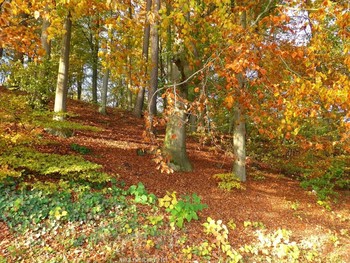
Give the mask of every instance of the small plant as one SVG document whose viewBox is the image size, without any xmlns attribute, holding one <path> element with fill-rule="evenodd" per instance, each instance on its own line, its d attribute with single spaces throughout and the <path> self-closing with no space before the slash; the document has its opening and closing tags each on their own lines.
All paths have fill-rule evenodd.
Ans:
<svg viewBox="0 0 350 263">
<path fill-rule="evenodd" d="M 224 174 L 215 174 L 213 177 L 217 179 L 221 180 L 218 184 L 218 186 L 219 188 L 227 191 L 231 191 L 233 189 L 245 190 L 246 189 L 245 186 L 243 186 L 239 179 L 233 174 L 231 173 L 228 173 Z"/>
<path fill-rule="evenodd" d="M 255 171 L 254 175 L 253 173 L 252 175 L 252 179 L 255 181 L 264 181 L 266 178 L 263 172 L 259 171 Z"/>
<path fill-rule="evenodd" d="M 244 225 L 245 228 L 251 227 L 255 228 L 264 229 L 265 227 L 265 226 L 262 222 L 258 222 L 254 221 L 255 222 L 249 221 L 244 221 L 243 225 Z"/>
<path fill-rule="evenodd" d="M 163 198 L 159 199 L 159 207 L 165 207 L 167 212 L 171 214 L 170 218 L 170 222 L 172 227 L 177 226 L 182 229 L 185 219 L 189 222 L 194 219 L 194 220 L 198 220 L 197 212 L 202 210 L 208 206 L 201 203 L 201 199 L 196 194 L 192 194 L 192 196 L 183 196 L 179 201 L 176 196 L 176 192 L 171 193 L 167 192 L 167 193 Z"/>
<path fill-rule="evenodd" d="M 138 184 L 139 185 L 132 185 L 129 189 L 128 191 L 130 194 L 135 196 L 135 200 L 134 198 L 135 203 L 144 204 L 155 204 L 156 200 L 156 196 L 153 194 L 148 194 L 148 193 L 144 186 L 140 181 Z"/>
<path fill-rule="evenodd" d="M 204 230 L 204 232 L 208 235 L 213 235 L 215 238 L 215 243 L 214 243 L 210 245 L 214 250 L 214 248 L 218 249 L 226 255 L 226 257 L 230 260 L 227 262 L 239 262 L 242 258 L 242 256 L 236 251 L 232 248 L 228 240 L 228 236 L 229 232 L 228 229 L 225 224 L 223 224 L 222 220 L 218 220 L 216 221 L 209 217 L 208 216 L 207 221 L 207 222 L 203 224 Z"/>
<path fill-rule="evenodd" d="M 323 207 L 328 211 L 331 211 L 332 210 L 331 203 L 329 200 L 321 201 L 323 200 L 319 200 L 318 199 L 317 204 Z"/>
<path fill-rule="evenodd" d="M 224 225 L 221 219 L 216 221 L 209 217 L 208 217 L 206 222 L 203 225 L 205 234 L 206 234 L 214 238 L 213 242 L 206 240 L 197 245 L 192 246 L 188 246 L 181 251 L 186 255 L 187 259 L 192 259 L 192 255 L 198 256 L 201 260 L 210 261 L 213 256 L 219 262 L 238 262 L 242 260 L 242 256 L 236 251 L 232 247 L 229 242 L 228 237 L 229 231 L 225 224 Z"/>
<path fill-rule="evenodd" d="M 289 202 L 291 209 L 295 211 L 299 209 L 300 205 L 300 202 L 299 201 L 295 201 L 293 202 Z"/>
<path fill-rule="evenodd" d="M 235 230 L 237 226 L 236 223 L 233 222 L 233 220 L 231 220 L 227 223 L 228 227 L 232 230 Z"/>
<path fill-rule="evenodd" d="M 84 146 L 78 144 L 72 143 L 74 144 L 71 144 L 70 148 L 76 152 L 77 152 L 84 155 L 89 154 L 91 153 L 91 149 L 88 148 Z"/>
</svg>

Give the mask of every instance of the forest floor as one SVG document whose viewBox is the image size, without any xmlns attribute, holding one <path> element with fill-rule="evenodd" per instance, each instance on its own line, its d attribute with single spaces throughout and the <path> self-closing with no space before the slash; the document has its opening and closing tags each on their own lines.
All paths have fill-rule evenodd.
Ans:
<svg viewBox="0 0 350 263">
<path fill-rule="evenodd" d="M 202 223 L 206 222 L 207 216 L 217 220 L 221 219 L 224 223 L 233 222 L 237 226 L 230 231 L 230 240 L 232 245 L 237 248 L 256 240 L 253 231 L 245 231 L 249 224 L 253 227 L 263 227 L 272 231 L 280 229 L 287 229 L 292 231 L 293 240 L 300 243 L 304 240 L 314 240 L 314 242 L 324 244 L 322 251 L 326 254 L 333 253 L 335 258 L 342 257 L 346 262 L 350 262 L 350 195 L 348 191 L 340 192 L 337 203 L 333 203 L 330 211 L 319 205 L 316 197 L 312 192 L 301 189 L 299 181 L 274 172 L 262 163 L 256 165 L 260 160 L 252 160 L 248 166 L 248 174 L 247 181 L 243 184 L 245 189 L 234 189 L 228 192 L 218 188 L 218 180 L 212 177 L 216 174 L 230 173 L 233 159 L 223 152 L 216 151 L 210 147 L 201 145 L 195 137 L 188 136 L 187 144 L 189 157 L 194 167 L 193 172 L 177 172 L 169 174 L 161 173 L 156 167 L 153 154 L 138 155 L 136 150 L 150 147 L 149 143 L 145 142 L 142 134 L 144 130 L 144 120 L 133 117 L 131 113 L 110 109 L 106 116 L 97 113 L 97 107 L 81 102 L 69 101 L 68 107 L 69 111 L 76 114 L 69 120 L 100 128 L 100 132 L 90 131 L 76 131 L 73 137 L 67 139 L 55 137 L 45 133 L 45 137 L 58 143 L 40 146 L 42 151 L 50 153 L 67 154 L 77 154 L 69 147 L 74 143 L 87 147 L 93 151 L 83 157 L 88 160 L 102 165 L 104 170 L 110 174 L 114 174 L 128 186 L 142 182 L 148 191 L 162 198 L 166 193 L 176 191 L 179 196 L 196 193 L 208 207 L 199 213 L 199 221 L 192 221 L 186 224 L 186 229 L 191 240 L 204 239 Z M 160 145 L 164 135 L 160 132 L 158 138 Z"/>
<path fill-rule="evenodd" d="M 72 153 L 70 146 L 73 142 L 93 149 L 92 153 L 85 156 L 88 160 L 103 165 L 106 172 L 119 175 L 119 180 L 123 180 L 128 186 L 142 182 L 148 190 L 158 197 L 164 196 L 168 192 L 176 191 L 180 195 L 196 193 L 208 207 L 200 215 L 202 224 L 209 217 L 226 222 L 233 221 L 237 226 L 231 237 L 234 244 L 238 246 L 248 243 L 254 237 L 246 235 L 244 222 L 259 222 L 269 229 L 286 229 L 291 230 L 296 240 L 302 240 L 306 237 L 313 237 L 321 239 L 327 235 L 339 236 L 343 245 L 340 253 L 347 254 L 348 263 L 350 260 L 350 192 L 340 192 L 337 203 L 333 204 L 330 211 L 317 204 L 317 198 L 313 193 L 302 189 L 299 181 L 271 171 L 264 164 L 260 164 L 259 168 L 248 166 L 248 175 L 244 190 L 235 189 L 229 192 L 219 189 L 217 179 L 212 177 L 216 174 L 229 173 L 232 169 L 233 158 L 202 145 L 194 138 L 188 137 L 187 147 L 189 156 L 194 168 L 192 172 L 177 172 L 169 174 L 163 173 L 156 169 L 156 163 L 152 160 L 154 156 L 150 154 L 139 156 L 136 149 L 146 149 L 151 146 L 144 141 L 142 134 L 145 129 L 144 120 L 133 117 L 131 113 L 109 109 L 108 115 L 104 116 L 97 113 L 97 107 L 88 106 L 84 103 L 70 101 L 69 109 L 78 116 L 70 118 L 73 121 L 101 128 L 101 132 L 77 132 L 74 137 L 67 139 L 52 138 L 60 141 L 59 145 L 51 151 L 62 154 Z M 194 222 L 189 224 L 189 231 L 193 237 L 200 237 L 201 224 Z M 160 133 L 157 139 L 161 142 L 164 136 Z"/>
</svg>

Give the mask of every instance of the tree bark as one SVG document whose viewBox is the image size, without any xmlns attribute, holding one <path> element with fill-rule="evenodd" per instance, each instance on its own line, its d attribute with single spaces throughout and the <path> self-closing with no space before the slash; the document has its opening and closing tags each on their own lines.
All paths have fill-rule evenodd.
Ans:
<svg viewBox="0 0 350 263">
<path fill-rule="evenodd" d="M 60 56 L 58 73 L 56 91 L 54 107 L 54 120 L 58 120 L 62 121 L 65 117 L 64 114 L 67 110 L 66 101 L 67 103 L 68 85 L 69 59 L 70 50 L 71 30 L 72 24 L 70 11 L 65 19 L 64 28 L 65 32 L 63 36 L 61 47 L 61 52 Z"/>
<path fill-rule="evenodd" d="M 150 25 L 148 20 L 146 16 L 146 20 L 144 30 L 143 43 L 142 54 L 145 64 L 145 78 L 146 80 L 147 71 L 147 67 L 149 52 L 150 31 Z M 142 117 L 142 113 L 144 102 L 145 92 L 145 88 L 144 86 L 139 89 L 139 90 L 137 94 L 133 113 L 136 117 L 140 118 Z M 151 9 L 152 4 L 152 0 L 147 0 L 146 5 L 146 13 L 148 13 Z"/>
<path fill-rule="evenodd" d="M 42 24 L 41 41 L 42 46 L 45 51 L 45 57 L 46 59 L 50 59 L 51 57 L 51 41 L 48 40 L 48 33 L 47 31 L 50 25 L 50 24 L 49 20 L 44 17 L 43 20 Z M 45 12 L 49 12 L 48 6 L 45 7 Z"/>
<path fill-rule="evenodd" d="M 245 119 L 243 114 L 241 105 L 238 102 L 235 108 L 234 118 L 235 116 L 235 122 L 233 138 L 234 152 L 235 159 L 233 168 L 233 172 L 234 174 L 240 181 L 245 182 L 246 180 L 246 126 Z"/>
<path fill-rule="evenodd" d="M 176 171 L 186 171 L 184 172 L 192 171 L 192 166 L 189 160 L 186 150 L 186 130 L 187 116 L 186 107 L 188 92 L 188 86 L 186 82 L 186 76 L 183 63 L 180 59 L 176 59 L 175 63 L 180 73 L 181 78 L 180 93 L 181 97 L 176 94 L 176 90 L 174 87 L 174 99 L 168 99 L 168 103 L 169 107 L 173 107 L 167 123 L 163 151 L 169 160 L 169 167 Z"/>
<path fill-rule="evenodd" d="M 91 25 L 90 32 L 90 44 L 92 55 L 91 53 L 92 59 L 92 102 L 96 104 L 98 103 L 98 88 L 97 90 L 98 82 L 98 62 L 99 42 L 99 34 L 98 36 L 99 28 L 99 15 L 97 12 L 96 17 L 96 24 Z"/>
<path fill-rule="evenodd" d="M 151 25 L 150 33 L 151 43 L 151 62 L 150 83 L 150 87 L 148 96 L 149 110 L 149 119 L 151 130 L 153 130 L 153 118 L 157 112 L 157 106 L 156 104 L 157 100 L 158 78 L 158 70 L 159 48 L 159 41 L 158 28 L 159 22 L 157 21 Z M 153 7 L 153 11 L 155 15 L 159 15 L 158 14 L 160 7 L 160 0 L 154 0 Z"/>
<path fill-rule="evenodd" d="M 81 100 L 82 92 L 82 88 L 84 77 L 84 70 L 83 65 L 79 71 L 78 69 L 77 77 L 76 82 L 77 80 L 77 99 L 80 100 Z"/>
<path fill-rule="evenodd" d="M 93 44 L 92 55 L 93 60 L 92 58 L 92 102 L 97 104 L 98 100 L 97 90 L 98 76 L 98 49 L 99 49 L 98 45 L 98 41 L 96 38 Z"/>
<path fill-rule="evenodd" d="M 106 68 L 104 74 L 103 79 L 102 90 L 101 107 L 100 105 L 99 112 L 102 114 L 107 114 L 106 109 L 107 102 L 108 84 L 110 71 L 109 68 Z"/>
<path fill-rule="evenodd" d="M 245 182 L 246 180 L 246 123 L 245 118 L 243 112 L 243 107 L 239 99 L 237 99 L 234 115 L 235 117 L 235 124 L 233 138 L 234 151 L 235 159 L 233 167 L 233 172 L 235 176 L 239 178 L 240 181 Z M 239 93 L 245 87 L 244 82 L 244 78 L 243 73 L 237 73 L 236 77 L 238 81 L 239 89 Z M 243 28 L 247 27 L 246 15 L 246 11 L 243 11 L 241 17 L 241 24 Z"/>
<path fill-rule="evenodd" d="M 239 178 L 240 181 L 245 182 L 246 180 L 246 125 L 245 118 L 243 112 L 243 107 L 239 99 L 238 99 L 236 103 L 234 115 L 235 117 L 235 124 L 233 138 L 234 151 L 235 159 L 233 167 L 233 172 L 235 176 Z M 238 81 L 239 89 L 239 93 L 244 87 L 244 78 L 243 73 L 237 73 L 236 77 Z M 243 11 L 241 15 L 241 24 L 243 28 L 247 27 L 246 15 L 246 11 Z"/>
<path fill-rule="evenodd" d="M 187 172 L 192 171 L 192 166 L 189 160 L 186 150 L 186 112 L 184 109 L 182 102 L 175 102 L 174 108 L 167 124 L 163 151 L 169 159 L 169 167 L 176 171 L 183 171 Z"/>
</svg>

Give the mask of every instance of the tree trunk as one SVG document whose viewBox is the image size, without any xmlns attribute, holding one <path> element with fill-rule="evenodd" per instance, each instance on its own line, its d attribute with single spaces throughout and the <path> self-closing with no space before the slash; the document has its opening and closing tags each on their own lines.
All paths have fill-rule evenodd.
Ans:
<svg viewBox="0 0 350 263">
<path fill-rule="evenodd" d="M 92 63 L 92 102 L 97 104 L 98 100 L 97 90 L 98 76 L 98 44 L 97 39 L 95 39 L 95 43 L 93 43 L 93 47 L 92 54 L 93 58 Z"/>
<path fill-rule="evenodd" d="M 51 57 L 51 42 L 52 41 L 48 40 L 48 33 L 47 31 L 50 25 L 50 24 L 49 20 L 44 17 L 43 20 L 42 24 L 41 41 L 42 46 L 45 51 L 45 57 L 46 59 L 50 59 Z M 48 6 L 45 7 L 45 12 L 49 12 Z"/>
<path fill-rule="evenodd" d="M 98 82 L 98 62 L 99 42 L 99 13 L 96 13 L 95 17 L 93 18 L 97 21 L 96 22 L 92 22 L 90 30 L 89 40 L 89 44 L 91 49 L 92 65 L 92 90 L 91 88 L 92 96 L 92 102 L 96 104 L 98 103 L 98 88 L 97 90 Z"/>
<path fill-rule="evenodd" d="M 110 72 L 109 68 L 106 68 L 104 74 L 103 79 L 102 90 L 101 107 L 100 105 L 99 112 L 102 114 L 107 114 L 106 110 L 107 102 L 108 87 L 109 77 Z"/>
<path fill-rule="evenodd" d="M 127 108 L 128 112 L 129 110 L 131 111 L 133 107 L 132 90 L 132 83 L 131 76 L 128 80 L 127 89 Z M 129 74 L 131 75 L 130 72 Z"/>
<path fill-rule="evenodd" d="M 147 71 L 148 55 L 150 35 L 150 25 L 148 21 L 147 16 L 144 29 L 143 44 L 143 46 L 142 53 L 145 64 L 145 72 L 144 70 L 145 75 L 145 79 L 146 79 Z M 135 103 L 133 115 L 139 118 L 143 117 L 142 116 L 142 112 L 144 103 L 145 91 L 145 87 L 141 87 L 138 92 Z M 148 13 L 151 9 L 152 4 L 152 0 L 147 0 L 146 5 L 146 13 Z"/>
<path fill-rule="evenodd" d="M 240 181 L 245 182 L 246 180 L 246 126 L 245 119 L 243 114 L 241 104 L 237 103 L 234 114 L 235 116 L 235 124 L 233 137 L 234 153 L 235 159 L 233 168 L 233 172 L 234 174 Z"/>
<path fill-rule="evenodd" d="M 58 73 L 56 91 L 54 107 L 54 120 L 58 120 L 62 121 L 65 117 L 64 114 L 67 110 L 66 106 L 68 90 L 68 83 L 69 61 L 70 48 L 71 30 L 72 24 L 71 20 L 71 16 L 70 11 L 65 20 L 64 28 L 65 32 L 63 36 L 60 56 Z"/>
<path fill-rule="evenodd" d="M 168 107 L 172 107 L 168 122 L 166 128 L 166 135 L 165 135 L 163 151 L 169 160 L 169 167 L 176 171 L 192 171 L 192 166 L 189 160 L 186 150 L 186 130 L 187 116 L 186 107 L 188 91 L 188 86 L 186 82 L 186 76 L 183 63 L 180 59 L 176 59 L 175 64 L 180 72 L 181 80 L 180 90 L 181 98 L 176 94 L 176 90 L 174 90 L 174 99 L 168 99 Z"/>
<path fill-rule="evenodd" d="M 233 172 L 235 176 L 239 178 L 240 181 L 245 182 L 246 180 L 246 125 L 245 118 L 243 112 L 243 107 L 238 98 L 235 108 L 235 124 L 233 138 L 234 151 L 235 159 L 233 167 Z M 239 88 L 240 92 L 244 87 L 244 78 L 243 73 L 237 73 L 236 77 L 238 81 Z M 241 24 L 245 29 L 247 24 L 246 21 L 246 11 L 243 11 L 241 17 Z"/>
<path fill-rule="evenodd" d="M 169 167 L 176 171 L 183 171 L 187 172 L 192 171 L 192 166 L 189 160 L 186 150 L 186 111 L 184 110 L 184 106 L 182 102 L 175 102 L 171 115 L 167 124 L 163 151 L 169 160 Z"/>
<path fill-rule="evenodd" d="M 80 79 L 78 79 L 77 82 L 77 100 L 81 100 L 82 88 L 83 81 Z"/>
<path fill-rule="evenodd" d="M 145 87 L 141 87 L 138 91 L 136 98 L 133 114 L 135 117 L 140 118 L 142 117 L 142 113 L 144 102 L 145 91 Z"/>
<path fill-rule="evenodd" d="M 83 65 L 79 71 L 78 70 L 77 76 L 77 80 L 76 78 L 77 84 L 77 99 L 80 100 L 81 100 L 82 90 L 83 81 L 84 77 L 84 70 Z"/>
<path fill-rule="evenodd" d="M 159 48 L 159 40 L 158 29 L 159 21 L 152 23 L 150 31 L 151 45 L 151 62 L 150 83 L 150 87 L 148 96 L 149 110 L 149 121 L 151 131 L 153 131 L 153 118 L 157 112 L 157 106 L 156 104 L 157 100 L 158 78 L 158 70 Z M 153 13 L 157 15 L 159 11 L 160 7 L 160 0 L 154 0 L 153 7 Z"/>
</svg>

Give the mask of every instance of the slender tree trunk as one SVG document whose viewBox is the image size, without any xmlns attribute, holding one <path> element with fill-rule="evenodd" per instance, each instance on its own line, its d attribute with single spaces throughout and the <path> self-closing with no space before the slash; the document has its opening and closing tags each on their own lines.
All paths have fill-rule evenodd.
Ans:
<svg viewBox="0 0 350 263">
<path fill-rule="evenodd" d="M 78 79 L 77 82 L 77 99 L 80 100 L 81 100 L 82 89 L 82 85 L 83 83 L 82 79 Z"/>
<path fill-rule="evenodd" d="M 246 123 L 245 118 L 243 112 L 243 107 L 238 99 L 237 101 L 234 114 L 235 118 L 235 124 L 233 138 L 234 151 L 235 159 L 233 167 L 233 171 L 234 175 L 240 179 L 240 181 L 245 182 L 246 180 Z M 243 73 L 238 73 L 236 77 L 237 77 L 240 92 L 245 87 L 244 82 L 244 78 Z M 241 23 L 244 28 L 246 28 L 246 11 L 244 11 L 241 16 Z"/>
<path fill-rule="evenodd" d="M 127 69 L 128 69 L 127 88 L 127 110 L 130 110 L 130 112 L 133 108 L 133 97 L 132 90 L 133 86 L 132 77 L 132 50 L 133 48 L 131 42 L 131 36 L 129 35 L 127 39 L 127 49 L 129 50 L 129 54 L 126 59 Z M 131 0 L 129 0 L 129 7 L 128 9 L 130 22 L 133 18 L 133 9 Z"/>
<path fill-rule="evenodd" d="M 78 71 L 76 80 L 77 82 L 77 99 L 80 100 L 81 100 L 82 92 L 82 88 L 84 77 L 84 67 L 82 66 L 79 71 Z"/>
<path fill-rule="evenodd" d="M 237 103 L 234 114 L 235 120 L 234 132 L 233 137 L 234 152 L 235 158 L 233 169 L 233 172 L 235 176 L 239 178 L 240 181 L 245 182 L 246 180 L 246 126 L 245 119 L 243 114 L 241 104 Z"/>
<path fill-rule="evenodd" d="M 151 62 L 150 83 L 150 87 L 148 96 L 149 110 L 149 122 L 151 130 L 153 131 L 153 118 L 157 112 L 157 106 L 156 104 L 157 100 L 158 78 L 158 71 L 159 49 L 159 40 L 158 29 L 159 21 L 152 23 L 150 31 L 151 45 Z M 160 0 L 154 0 L 153 7 L 153 13 L 157 15 L 159 11 L 160 7 Z"/>
<path fill-rule="evenodd" d="M 108 84 L 110 71 L 109 68 L 106 68 L 104 74 L 103 79 L 102 90 L 101 107 L 100 105 L 99 112 L 102 114 L 107 114 L 106 109 L 107 102 Z"/>
<path fill-rule="evenodd" d="M 65 117 L 64 114 L 67 110 L 66 101 L 67 103 L 68 85 L 69 59 L 70 49 L 71 30 L 72 24 L 70 11 L 65 20 L 64 28 L 65 32 L 63 36 L 60 56 L 58 73 L 56 91 L 54 107 L 54 120 L 64 120 Z"/>
<path fill-rule="evenodd" d="M 51 57 L 51 42 L 48 38 L 48 33 L 47 31 L 50 25 L 50 24 L 49 20 L 44 17 L 43 20 L 42 24 L 41 41 L 42 46 L 45 51 L 45 57 L 46 59 L 50 59 Z M 49 12 L 48 6 L 45 6 L 45 12 Z"/>
<path fill-rule="evenodd" d="M 94 44 L 93 43 L 92 57 L 93 55 L 92 67 L 92 102 L 97 104 L 98 100 L 97 90 L 98 76 L 98 48 L 97 37 Z"/>
<path fill-rule="evenodd" d="M 166 58 L 167 70 L 168 77 L 167 78 L 168 82 L 170 83 L 174 82 L 173 75 L 173 69 L 172 52 L 172 45 L 173 41 L 172 36 L 172 23 L 169 23 L 168 27 L 167 28 L 167 40 L 166 44 L 167 54 Z M 167 16 L 170 16 L 172 9 L 171 1 L 169 0 L 168 0 L 166 6 L 166 10 Z"/>
<path fill-rule="evenodd" d="M 129 76 L 127 86 L 127 111 L 132 110 L 133 106 L 133 102 L 132 89 L 131 70 L 129 70 Z"/>
<path fill-rule="evenodd" d="M 92 102 L 96 104 L 98 103 L 98 88 L 97 90 L 98 82 L 98 62 L 99 42 L 99 34 L 98 36 L 99 30 L 99 15 L 97 12 L 96 17 L 97 23 L 91 26 L 90 33 L 90 43 L 91 49 L 92 55 L 91 53 L 92 59 Z"/>
<path fill-rule="evenodd" d="M 145 28 L 144 26 L 143 46 L 142 53 L 145 64 L 144 72 L 145 76 L 145 80 L 146 79 L 147 73 L 147 68 L 149 48 L 150 32 L 150 26 L 149 22 L 146 17 Z M 145 92 L 145 88 L 144 86 L 139 89 L 139 90 L 136 97 L 135 105 L 133 115 L 139 118 L 143 117 L 142 116 L 142 112 L 144 103 Z M 146 12 L 148 13 L 151 9 L 152 4 L 152 0 L 147 0 L 146 5 Z"/>
</svg>

